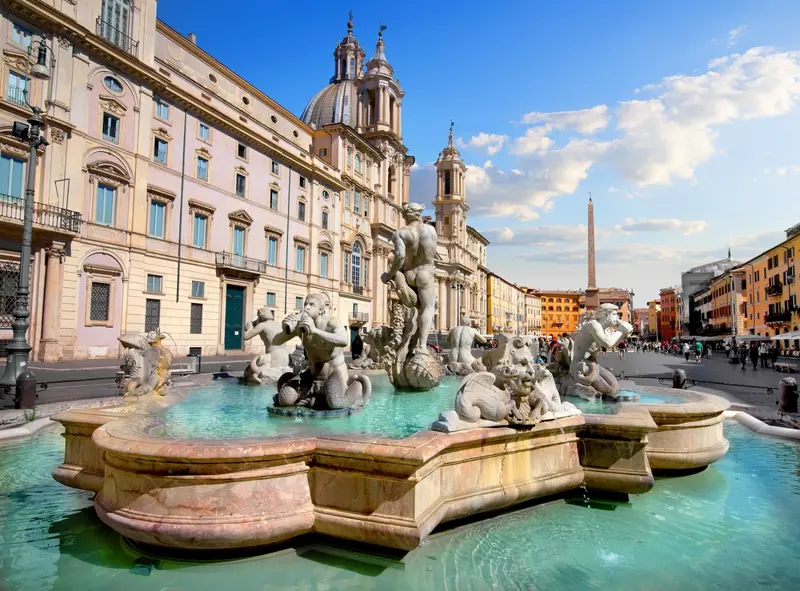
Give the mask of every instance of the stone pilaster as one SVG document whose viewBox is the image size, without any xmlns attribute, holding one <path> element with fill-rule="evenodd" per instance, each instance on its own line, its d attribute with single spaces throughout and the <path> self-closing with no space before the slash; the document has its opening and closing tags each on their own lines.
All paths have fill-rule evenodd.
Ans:
<svg viewBox="0 0 800 591">
<path fill-rule="evenodd" d="M 61 347 L 58 341 L 59 309 L 61 286 L 61 271 L 62 263 L 65 257 L 65 244 L 58 242 L 54 242 L 46 251 L 47 256 L 46 267 L 44 304 L 42 326 L 42 337 L 40 343 L 40 361 L 52 362 L 61 360 Z"/>
</svg>

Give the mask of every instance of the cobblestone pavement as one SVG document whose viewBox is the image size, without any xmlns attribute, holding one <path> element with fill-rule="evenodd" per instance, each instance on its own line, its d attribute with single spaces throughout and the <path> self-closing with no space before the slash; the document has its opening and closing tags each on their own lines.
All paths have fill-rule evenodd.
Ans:
<svg viewBox="0 0 800 591">
<path fill-rule="evenodd" d="M 697 380 L 697 386 L 692 387 L 697 390 L 712 389 L 723 393 L 733 402 L 775 408 L 778 400 L 778 385 L 781 378 L 793 375 L 778 372 L 771 368 L 758 368 L 754 370 L 748 359 L 747 369 L 742 370 L 740 365 L 731 363 L 721 354 L 695 362 L 693 355 L 687 363 L 683 356 L 666 355 L 658 353 L 641 353 L 629 352 L 624 359 L 619 359 L 618 354 L 609 352 L 606 357 L 600 357 L 601 364 L 610 369 L 617 375 L 624 371 L 626 377 L 644 385 L 658 385 L 657 378 L 665 378 L 671 386 L 671 377 L 676 368 L 684 370 L 688 380 Z M 772 392 L 768 393 L 766 388 L 773 388 Z M 800 375 L 794 375 L 797 380 Z"/>
</svg>

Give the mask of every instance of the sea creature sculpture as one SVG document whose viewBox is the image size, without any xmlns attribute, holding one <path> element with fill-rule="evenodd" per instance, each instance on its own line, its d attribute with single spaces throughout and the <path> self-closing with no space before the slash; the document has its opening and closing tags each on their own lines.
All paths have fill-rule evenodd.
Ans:
<svg viewBox="0 0 800 591">
<path fill-rule="evenodd" d="M 122 388 L 125 393 L 134 396 L 140 396 L 152 392 L 161 396 L 166 395 L 169 383 L 170 371 L 173 354 L 163 344 L 164 335 L 158 329 L 144 335 L 132 333 L 121 335 L 118 339 L 125 349 L 121 368 L 124 373 Z"/>
</svg>

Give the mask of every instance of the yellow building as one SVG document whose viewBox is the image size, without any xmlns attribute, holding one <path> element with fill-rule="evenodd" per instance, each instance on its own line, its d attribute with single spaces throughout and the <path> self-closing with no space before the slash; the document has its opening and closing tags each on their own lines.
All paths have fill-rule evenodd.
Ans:
<svg viewBox="0 0 800 591">
<path fill-rule="evenodd" d="M 489 272 L 487 276 L 487 306 L 488 320 L 487 327 L 490 332 L 497 333 L 523 334 L 525 322 L 525 312 L 526 298 L 523 289 L 507 281 L 493 272 Z"/>
<path fill-rule="evenodd" d="M 522 288 L 525 293 L 525 334 L 536 336 L 542 336 L 542 305 L 541 298 L 530 289 Z"/>
<path fill-rule="evenodd" d="M 728 336 L 745 333 L 745 319 L 743 313 L 746 291 L 745 270 L 741 267 L 736 267 L 713 279 L 709 285 L 708 289 L 710 300 L 710 308 L 707 312 L 707 317 L 704 321 L 705 335 Z"/>
<path fill-rule="evenodd" d="M 649 334 L 654 337 L 658 336 L 659 331 L 660 313 L 660 300 L 658 299 L 647 302 L 648 310 L 648 320 Z"/>
</svg>

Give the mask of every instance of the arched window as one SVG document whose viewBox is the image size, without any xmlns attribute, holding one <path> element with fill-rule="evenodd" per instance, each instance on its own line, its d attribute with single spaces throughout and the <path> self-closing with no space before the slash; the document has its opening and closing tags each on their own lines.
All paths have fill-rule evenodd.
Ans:
<svg viewBox="0 0 800 591">
<path fill-rule="evenodd" d="M 128 50 L 131 49 L 124 46 L 129 42 L 130 0 L 103 0 L 101 11 L 101 36 L 115 44 Z"/>
<path fill-rule="evenodd" d="M 360 173 L 361 171 L 361 159 L 359 154 L 355 154 L 355 172 Z"/>
<path fill-rule="evenodd" d="M 451 194 L 451 171 L 447 170 L 444 173 L 444 194 L 447 195 Z"/>
<path fill-rule="evenodd" d="M 362 270 L 362 265 L 361 248 L 358 242 L 353 244 L 351 260 L 351 269 L 352 285 L 355 287 L 361 286 Z"/>
<path fill-rule="evenodd" d="M 388 192 L 390 195 L 394 195 L 394 188 L 395 172 L 395 168 L 393 165 L 389 167 L 388 176 Z"/>
</svg>

